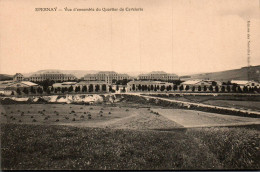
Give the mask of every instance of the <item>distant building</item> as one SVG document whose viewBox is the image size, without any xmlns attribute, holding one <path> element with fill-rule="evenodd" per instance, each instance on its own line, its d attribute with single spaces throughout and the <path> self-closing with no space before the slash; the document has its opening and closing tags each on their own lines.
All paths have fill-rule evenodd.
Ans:
<svg viewBox="0 0 260 172">
<path fill-rule="evenodd" d="M 147 74 L 140 74 L 138 77 L 139 80 L 157 80 L 166 81 L 177 80 L 179 79 L 177 75 L 175 74 L 169 74 L 165 72 L 161 71 L 154 71 L 152 72 L 151 72 Z"/>
<path fill-rule="evenodd" d="M 107 83 L 105 84 L 112 84 L 114 79 L 115 81 L 127 79 L 128 80 L 132 79 L 129 75 L 125 74 L 119 74 L 113 71 L 101 71 L 103 72 L 99 72 L 96 74 L 88 74 L 84 76 L 84 80 L 87 81 L 103 81 Z"/>
<path fill-rule="evenodd" d="M 0 85 L 0 93 L 2 93 L 6 95 L 10 95 L 12 92 L 16 93 L 17 89 L 20 89 L 20 91 L 23 91 L 25 87 L 26 88 L 28 89 L 28 92 L 31 87 L 35 89 L 36 89 L 40 86 L 39 85 L 29 81 L 14 81 L 8 82 L 4 81 L 6 82 L 1 82 Z"/>
<path fill-rule="evenodd" d="M 260 83 L 253 81 L 239 80 L 231 80 L 231 84 L 236 84 L 241 87 L 247 86 L 248 87 L 256 87 L 254 86 L 259 87 L 260 87 Z"/>
<path fill-rule="evenodd" d="M 74 75 L 70 74 L 64 74 L 57 71 L 53 71 L 51 72 L 47 72 L 36 74 L 31 75 L 29 78 L 29 80 L 34 82 L 38 82 L 46 80 L 49 80 L 57 82 L 58 80 L 58 82 L 69 81 L 73 81 L 77 79 Z"/>
<path fill-rule="evenodd" d="M 194 86 L 194 91 L 198 91 L 199 90 L 199 86 L 201 90 L 205 88 L 203 87 L 206 87 L 209 92 L 209 89 L 208 88 L 211 86 L 215 87 L 216 86 L 220 86 L 223 84 L 219 81 L 207 80 L 190 80 L 186 81 L 180 84 L 183 85 L 184 91 L 186 87 L 187 88 L 188 85 L 189 90 L 193 90 L 192 89 Z"/>
<path fill-rule="evenodd" d="M 63 88 L 67 87 L 68 88 L 72 86 L 74 88 L 76 86 L 77 82 L 64 82 L 62 83 L 55 83 L 51 86 L 55 89 L 56 88 L 60 88 L 58 87 Z"/>
<path fill-rule="evenodd" d="M 161 91 L 163 88 L 163 91 L 167 91 L 167 88 L 171 90 L 168 91 L 172 90 L 173 86 L 173 84 L 172 83 L 157 81 L 143 81 L 140 80 L 136 81 L 131 81 L 127 83 L 127 90 L 126 90 L 127 92 L 144 91 Z"/>
<path fill-rule="evenodd" d="M 20 73 L 16 73 L 13 77 L 13 81 L 23 81 L 24 80 L 24 76 Z"/>
</svg>

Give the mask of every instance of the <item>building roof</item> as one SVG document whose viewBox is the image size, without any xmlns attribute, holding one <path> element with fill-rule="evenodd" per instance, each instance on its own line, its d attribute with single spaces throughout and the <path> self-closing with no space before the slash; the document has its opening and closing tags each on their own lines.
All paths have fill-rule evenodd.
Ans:
<svg viewBox="0 0 260 172">
<path fill-rule="evenodd" d="M 127 83 L 130 84 L 137 84 L 135 85 L 141 84 L 145 85 L 156 84 L 170 84 L 172 83 L 157 81 L 143 81 L 139 80 L 137 81 L 131 81 Z"/>
<path fill-rule="evenodd" d="M 250 83 L 256 83 L 258 82 L 253 81 L 241 80 L 231 80 L 231 83 L 234 84 L 242 85 L 246 85 Z M 259 84 L 260 83 L 258 83 L 258 84 Z"/>
<path fill-rule="evenodd" d="M 28 81 L 21 81 L 20 83 L 24 84 L 28 86 L 38 86 L 38 84 Z"/>
<path fill-rule="evenodd" d="M 75 85 L 87 85 L 94 84 L 92 85 L 97 84 L 108 84 L 104 81 L 81 81 Z"/>
<path fill-rule="evenodd" d="M 203 83 L 204 84 L 206 84 L 211 85 L 213 81 L 205 80 L 188 80 L 180 84 L 185 85 L 199 85 Z"/>
</svg>

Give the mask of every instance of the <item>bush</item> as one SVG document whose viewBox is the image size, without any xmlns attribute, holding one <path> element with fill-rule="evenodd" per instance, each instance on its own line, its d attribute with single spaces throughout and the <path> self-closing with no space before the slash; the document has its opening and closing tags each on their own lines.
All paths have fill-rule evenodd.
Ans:
<svg viewBox="0 0 260 172">
<path fill-rule="evenodd" d="M 126 109 L 126 111 L 129 111 L 129 109 Z"/>
<path fill-rule="evenodd" d="M 111 112 L 107 113 L 110 114 L 111 114 Z"/>
<path fill-rule="evenodd" d="M 34 118 L 32 122 L 37 122 L 36 118 L 35 120 Z"/>
<path fill-rule="evenodd" d="M 82 116 L 81 114 L 80 118 L 84 118 L 83 114 Z"/>
<path fill-rule="evenodd" d="M 32 115 L 31 118 L 34 118 Z"/>
<path fill-rule="evenodd" d="M 76 121 L 75 117 L 74 119 L 73 117 L 72 121 Z"/>
<path fill-rule="evenodd" d="M 56 122 L 59 122 L 59 119 L 56 119 Z"/>
</svg>

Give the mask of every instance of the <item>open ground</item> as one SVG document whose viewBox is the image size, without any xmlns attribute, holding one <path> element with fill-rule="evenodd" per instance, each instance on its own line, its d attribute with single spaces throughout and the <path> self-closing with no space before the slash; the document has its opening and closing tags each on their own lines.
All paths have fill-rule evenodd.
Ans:
<svg viewBox="0 0 260 172">
<path fill-rule="evenodd" d="M 219 114 L 192 110 L 178 109 L 148 104 L 142 104 L 134 101 L 122 100 L 123 101 L 111 104 L 82 105 L 74 104 L 17 104 L 1 105 L 1 159 L 2 169 L 80 169 L 122 169 L 127 170 L 132 169 L 137 170 L 170 169 L 260 169 L 260 156 L 260 123 L 259 118 L 253 118 Z"/>
</svg>

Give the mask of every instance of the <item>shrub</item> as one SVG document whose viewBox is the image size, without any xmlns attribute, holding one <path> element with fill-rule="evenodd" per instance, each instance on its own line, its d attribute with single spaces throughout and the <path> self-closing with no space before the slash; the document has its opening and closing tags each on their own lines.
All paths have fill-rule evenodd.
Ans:
<svg viewBox="0 0 260 172">
<path fill-rule="evenodd" d="M 76 121 L 75 117 L 74 119 L 73 117 L 72 121 Z"/>
<path fill-rule="evenodd" d="M 30 113 L 30 111 L 27 112 Z"/>
<path fill-rule="evenodd" d="M 83 113 L 86 114 L 86 112 Z"/>
<path fill-rule="evenodd" d="M 129 109 L 126 109 L 126 111 L 129 111 Z"/>
<path fill-rule="evenodd" d="M 31 118 L 34 118 L 32 115 Z"/>
<path fill-rule="evenodd" d="M 83 109 L 83 107 L 79 108 L 82 109 Z"/>
<path fill-rule="evenodd" d="M 75 113 L 74 109 L 73 111 L 72 109 L 71 113 Z"/>
<path fill-rule="evenodd" d="M 110 114 L 111 114 L 111 112 L 107 113 Z"/>
<path fill-rule="evenodd" d="M 22 122 L 20 119 L 19 122 Z"/>
<path fill-rule="evenodd" d="M 45 117 L 44 120 L 48 120 L 48 117 Z"/>
<path fill-rule="evenodd" d="M 98 112 L 101 113 L 103 113 L 103 111 Z"/>
<path fill-rule="evenodd" d="M 83 114 L 82 116 L 81 114 L 80 118 L 84 118 Z"/>
<path fill-rule="evenodd" d="M 20 112 L 20 110 L 17 110 L 17 112 Z"/>
<path fill-rule="evenodd" d="M 36 119 L 33 119 L 32 123 L 33 122 L 37 122 Z"/>
<path fill-rule="evenodd" d="M 93 110 L 92 106 L 90 109 L 91 110 Z"/>
<path fill-rule="evenodd" d="M 59 119 L 56 119 L 56 122 L 59 122 Z"/>
</svg>

